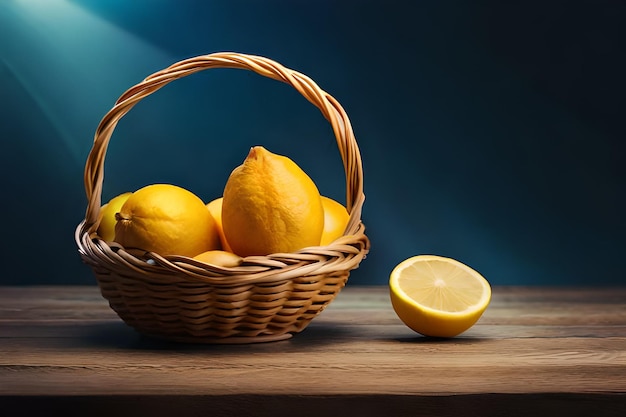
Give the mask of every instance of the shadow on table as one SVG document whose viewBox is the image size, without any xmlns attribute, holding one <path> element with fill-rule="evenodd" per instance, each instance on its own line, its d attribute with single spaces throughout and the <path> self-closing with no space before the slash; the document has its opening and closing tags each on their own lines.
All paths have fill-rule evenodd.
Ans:
<svg viewBox="0 0 626 417">
<path fill-rule="evenodd" d="M 428 336 L 416 335 L 415 336 L 403 337 L 399 337 L 391 339 L 390 340 L 403 343 L 422 344 L 471 344 L 488 341 L 489 339 L 480 337 L 464 336 L 461 335 L 456 337 L 448 338 L 432 337 Z"/>
<path fill-rule="evenodd" d="M 82 345 L 99 346 L 105 348 L 141 350 L 186 351 L 226 351 L 239 352 L 243 350 L 266 351 L 278 350 L 283 351 L 292 351 L 312 348 L 335 343 L 340 340 L 345 340 L 353 330 L 342 326 L 319 325 L 309 326 L 299 333 L 285 340 L 271 342 L 222 344 L 178 342 L 165 340 L 141 334 L 120 320 L 119 322 L 94 323 L 83 326 L 80 336 Z"/>
</svg>

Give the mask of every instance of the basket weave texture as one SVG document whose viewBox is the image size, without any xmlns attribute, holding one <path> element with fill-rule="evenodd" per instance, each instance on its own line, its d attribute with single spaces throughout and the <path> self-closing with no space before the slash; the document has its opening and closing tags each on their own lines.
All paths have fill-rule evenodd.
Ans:
<svg viewBox="0 0 626 417">
<path fill-rule="evenodd" d="M 346 284 L 351 270 L 357 268 L 370 249 L 360 216 L 364 200 L 362 163 L 359 151 L 348 116 L 339 103 L 308 77 L 264 57 L 236 53 L 224 52 L 200 56 L 181 61 L 151 75 L 125 92 L 101 121 L 96 131 L 93 145 L 85 166 L 84 181 L 88 202 L 85 218 L 76 228 L 75 237 L 81 259 L 92 268 L 102 295 L 122 320 L 142 334 L 174 341 L 202 343 L 250 343 L 285 339 L 303 330 L 336 296 Z M 236 267 L 219 267 L 180 256 L 161 256 L 151 252 L 139 257 L 114 242 L 105 242 L 97 233 L 100 211 L 106 149 L 117 123 L 135 104 L 174 80 L 211 68 L 244 69 L 289 84 L 320 110 L 332 127 L 344 165 L 346 184 L 346 206 L 350 214 L 349 222 L 343 235 L 330 245 L 303 248 L 297 252 L 245 257 L 243 265 Z"/>
</svg>

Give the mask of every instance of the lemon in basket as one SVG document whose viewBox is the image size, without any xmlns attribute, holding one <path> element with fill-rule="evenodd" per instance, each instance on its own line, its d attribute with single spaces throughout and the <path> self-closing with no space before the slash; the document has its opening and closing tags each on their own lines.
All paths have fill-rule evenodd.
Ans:
<svg viewBox="0 0 626 417">
<path fill-rule="evenodd" d="M 217 230 L 220 238 L 221 245 L 223 250 L 230 252 L 233 252 L 225 237 L 223 229 L 222 220 L 222 208 L 223 198 L 221 197 L 213 200 L 206 205 L 213 217 L 216 223 Z"/>
<path fill-rule="evenodd" d="M 192 257 L 206 251 L 220 248 L 219 237 L 214 220 L 204 203 L 199 197 L 184 188 L 169 184 L 153 184 L 142 188 L 131 195 L 122 206 L 116 216 L 117 222 L 115 229 L 115 241 L 128 249 L 137 249 L 147 251 L 151 251 L 163 256 L 170 255 L 178 255 Z"/>
<path fill-rule="evenodd" d="M 218 266 L 227 267 L 235 267 L 241 265 L 244 259 L 233 253 L 227 251 L 221 250 L 209 250 L 193 257 L 193 259 L 209 264 Z"/>
<path fill-rule="evenodd" d="M 305 247 L 319 245 L 324 225 L 324 212 L 320 194 L 314 182 L 297 164 L 287 157 L 275 154 L 260 146 L 254 146 L 250 151 L 243 164 L 234 169 L 227 180 L 223 194 L 222 211 L 222 223 L 225 237 L 233 252 L 241 256 L 258 255 L 267 255 L 273 253 L 289 253 Z"/>
<path fill-rule="evenodd" d="M 97 230 L 98 235 L 105 241 L 113 241 L 115 236 L 116 214 L 132 193 L 130 191 L 116 196 L 109 201 L 109 202 L 102 206 L 100 213 L 100 223 Z"/>
<path fill-rule="evenodd" d="M 489 305 L 491 298 L 491 287 L 485 278 L 467 265 L 453 259 L 432 255 L 419 255 L 405 260 L 396 266 L 390 276 L 389 286 L 392 305 L 399 318 L 409 327 L 422 335 L 436 337 L 453 337 L 465 331 L 474 325 Z"/>
<path fill-rule="evenodd" d="M 324 246 L 330 244 L 336 239 L 343 235 L 344 232 L 349 220 L 349 214 L 346 208 L 340 203 L 326 196 L 321 196 L 324 212 L 324 227 L 321 239 L 320 245 Z"/>
</svg>

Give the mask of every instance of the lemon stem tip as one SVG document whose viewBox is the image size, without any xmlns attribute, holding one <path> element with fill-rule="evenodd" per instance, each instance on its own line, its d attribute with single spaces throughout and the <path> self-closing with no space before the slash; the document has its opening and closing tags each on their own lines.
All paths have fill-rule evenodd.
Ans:
<svg viewBox="0 0 626 417">
<path fill-rule="evenodd" d="M 115 217 L 116 221 L 129 220 L 130 218 L 131 217 L 124 216 L 121 212 L 117 212 L 116 214 L 115 212 Z"/>
</svg>

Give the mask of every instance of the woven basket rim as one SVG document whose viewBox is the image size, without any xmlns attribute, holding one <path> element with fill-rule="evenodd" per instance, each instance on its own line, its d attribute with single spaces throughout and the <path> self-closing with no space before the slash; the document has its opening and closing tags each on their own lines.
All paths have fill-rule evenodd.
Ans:
<svg viewBox="0 0 626 417">
<path fill-rule="evenodd" d="M 361 220 L 362 207 L 364 202 L 362 161 L 357 143 L 347 114 L 339 102 L 304 74 L 285 67 L 277 62 L 260 56 L 230 52 L 218 52 L 182 60 L 154 73 L 124 92 L 102 119 L 95 132 L 93 146 L 86 161 L 84 175 L 85 190 L 88 202 L 84 220 L 79 223 L 75 231 L 75 240 L 83 261 L 95 267 L 121 272 L 132 270 L 139 276 L 150 276 L 152 280 L 162 276 L 164 280 L 171 280 L 173 275 L 184 281 L 203 282 L 221 286 L 230 286 L 245 283 L 274 282 L 301 276 L 327 274 L 356 268 L 369 250 L 369 241 L 364 232 L 365 228 Z M 295 252 L 246 257 L 241 267 L 219 267 L 181 256 L 162 256 L 149 252 L 139 255 L 130 252 L 114 242 L 107 242 L 97 235 L 104 177 L 104 162 L 108 145 L 118 121 L 143 99 L 171 82 L 197 72 L 213 68 L 226 68 L 250 70 L 258 74 L 290 85 L 320 110 L 332 127 L 344 166 L 346 185 L 346 207 L 350 215 L 344 235 L 329 245 L 308 247 Z"/>
</svg>

